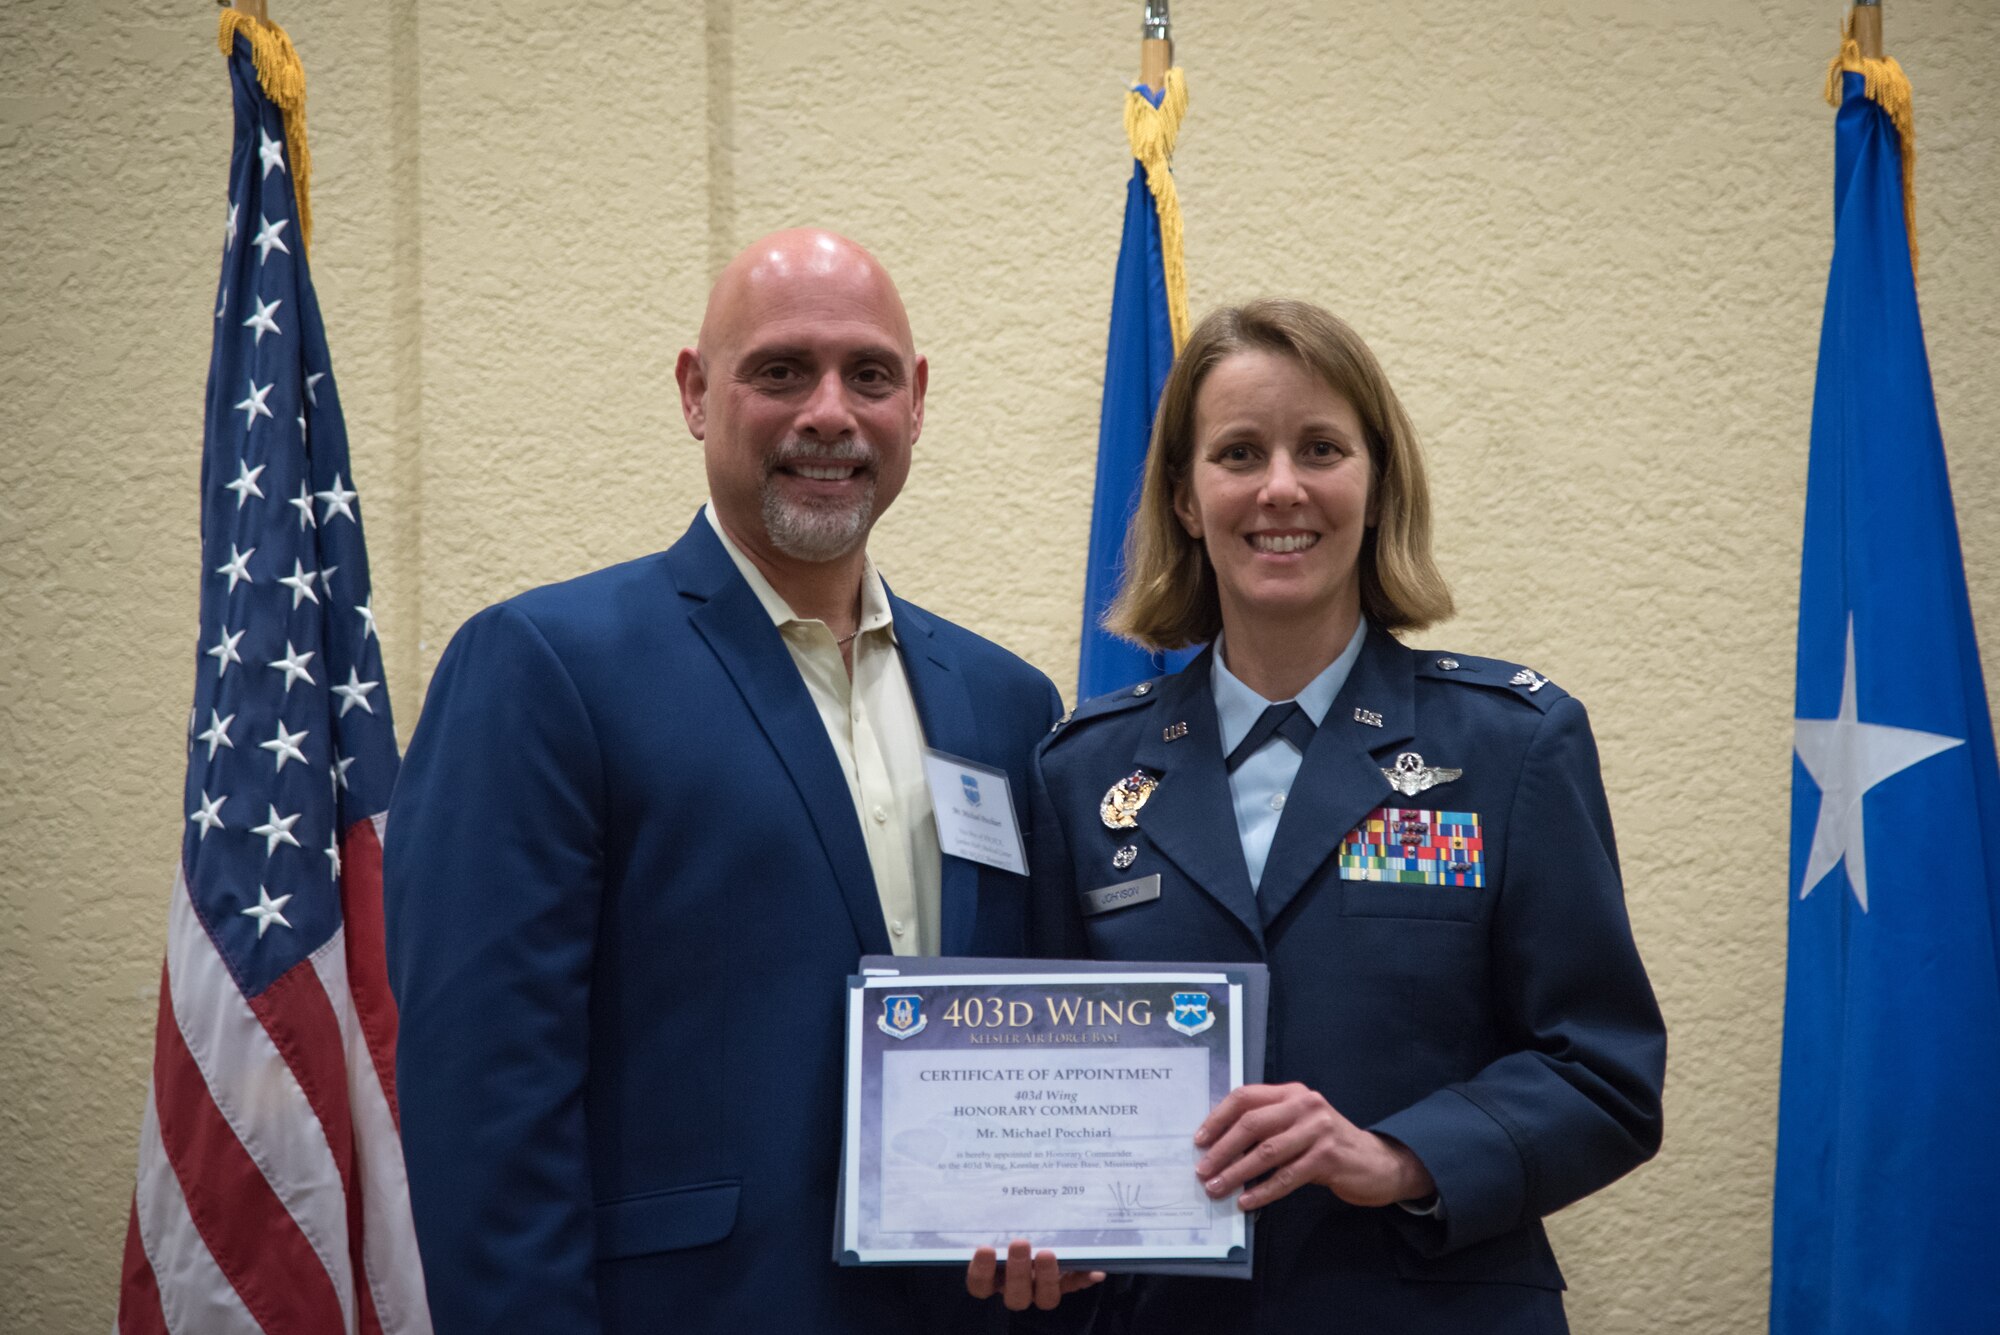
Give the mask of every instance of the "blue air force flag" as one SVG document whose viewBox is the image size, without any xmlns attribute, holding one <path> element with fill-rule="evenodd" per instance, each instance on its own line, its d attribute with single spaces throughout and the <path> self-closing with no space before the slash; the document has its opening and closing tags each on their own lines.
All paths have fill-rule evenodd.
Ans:
<svg viewBox="0 0 2000 1335">
<path fill-rule="evenodd" d="M 1131 685 L 1190 660 L 1193 654 L 1160 657 L 1106 632 L 1100 623 L 1121 588 L 1126 527 L 1137 506 L 1154 414 L 1177 350 L 1176 316 L 1186 326 L 1186 294 L 1179 242 L 1179 208 L 1167 164 L 1186 104 L 1185 85 L 1177 68 L 1169 72 L 1165 89 L 1136 86 L 1127 97 L 1126 125 L 1135 160 L 1127 183 L 1124 222 L 1113 287 L 1085 580 L 1079 656 L 1078 701 Z"/>
<path fill-rule="evenodd" d="M 2000 1330 L 2000 1134 L 2000 967 L 2000 779 L 1920 321 L 1905 215 L 1900 133 L 1851 71 L 1837 120 L 1834 251 L 1825 307 L 1811 435 L 1799 615 L 1790 871 L 1790 928 L 1775 1203 L 1771 1328 L 1777 1335 Z"/>
</svg>

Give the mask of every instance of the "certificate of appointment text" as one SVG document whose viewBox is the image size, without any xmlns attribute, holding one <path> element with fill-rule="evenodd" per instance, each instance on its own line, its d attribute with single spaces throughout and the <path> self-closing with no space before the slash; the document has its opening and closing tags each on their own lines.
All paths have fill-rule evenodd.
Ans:
<svg viewBox="0 0 2000 1335">
<path fill-rule="evenodd" d="M 1023 1237 L 1074 1262 L 1227 1260 L 1244 1256 L 1245 1220 L 1232 1201 L 1210 1202 L 1194 1173 L 1193 1134 L 1212 1106 L 1243 1080 L 1242 984 L 1223 971 L 1065 972 L 1054 962 L 1040 971 L 858 978 L 849 995 L 842 1250 L 850 1263 L 966 1262 L 973 1248 Z"/>
</svg>

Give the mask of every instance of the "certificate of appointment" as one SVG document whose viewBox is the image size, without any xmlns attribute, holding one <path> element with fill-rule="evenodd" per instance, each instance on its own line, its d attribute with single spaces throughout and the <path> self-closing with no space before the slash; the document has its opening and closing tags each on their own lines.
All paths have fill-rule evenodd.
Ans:
<svg viewBox="0 0 2000 1335">
<path fill-rule="evenodd" d="M 1062 962 L 898 960 L 896 971 L 856 976 L 848 988 L 845 1136 L 839 1250 L 847 1264 L 967 1262 L 974 1247 L 1023 1238 L 1055 1250 L 1065 1263 L 1244 1262 L 1247 1222 L 1232 1200 L 1210 1201 L 1195 1177 L 1193 1133 L 1217 1101 L 1244 1081 L 1246 990 L 1242 972 L 1213 966 L 1137 965 L 1084 969 Z"/>
</svg>

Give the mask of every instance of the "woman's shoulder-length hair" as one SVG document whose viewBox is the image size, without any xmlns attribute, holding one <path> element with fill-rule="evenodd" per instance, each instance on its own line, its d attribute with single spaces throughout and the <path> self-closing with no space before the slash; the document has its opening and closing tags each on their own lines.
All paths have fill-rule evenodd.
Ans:
<svg viewBox="0 0 2000 1335">
<path fill-rule="evenodd" d="M 1109 631 L 1153 650 L 1174 649 L 1213 640 L 1222 625 L 1215 575 L 1202 543 L 1190 536 L 1174 511 L 1175 498 L 1189 482 L 1192 461 L 1195 406 L 1200 387 L 1215 366 L 1238 352 L 1267 351 L 1293 358 L 1352 404 L 1364 429 L 1370 460 L 1371 508 L 1375 517 L 1359 553 L 1361 612 L 1383 630 L 1420 629 L 1452 614 L 1453 598 L 1431 555 L 1431 510 L 1423 460 L 1414 427 L 1371 350 L 1347 324 L 1315 305 L 1298 300 L 1269 298 L 1212 311 L 1196 326 L 1168 376 L 1156 414 L 1138 507 L 1126 534 L 1124 583 L 1103 622 Z"/>
</svg>

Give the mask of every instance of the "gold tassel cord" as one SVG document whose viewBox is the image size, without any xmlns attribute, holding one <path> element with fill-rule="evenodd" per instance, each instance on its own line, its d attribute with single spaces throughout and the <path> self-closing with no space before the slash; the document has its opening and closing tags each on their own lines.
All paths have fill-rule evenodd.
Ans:
<svg viewBox="0 0 2000 1335">
<path fill-rule="evenodd" d="M 1165 283 L 1174 348 L 1177 355 L 1187 338 L 1189 322 L 1183 242 L 1183 227 L 1177 192 L 1171 170 L 1171 157 L 1187 107 L 1187 93 L 1182 70 L 1176 66 L 1167 72 L 1161 105 L 1155 108 L 1138 90 L 1128 92 L 1123 120 L 1133 156 L 1145 167 L 1148 188 L 1154 200 L 1160 228 Z"/>
<path fill-rule="evenodd" d="M 287 156 L 297 207 L 300 239 L 309 253 L 312 227 L 309 201 L 310 159 L 306 136 L 304 68 L 289 37 L 278 24 L 259 20 L 240 10 L 224 7 L 220 12 L 218 46 L 225 56 L 232 54 L 234 37 L 240 32 L 249 43 L 259 85 L 284 117 Z"/>
<path fill-rule="evenodd" d="M 1873 59 L 1863 57 L 1853 34 L 1851 18 L 1843 24 L 1843 40 L 1839 51 L 1829 64 L 1824 90 L 1827 103 L 1837 107 L 1842 99 L 1842 74 L 1852 72 L 1863 76 L 1865 96 L 1882 107 L 1898 133 L 1900 141 L 1904 209 L 1913 275 L 1917 272 L 1918 253 L 1914 187 L 1914 164 L 1913 91 L 1907 76 L 1893 57 Z"/>
</svg>

